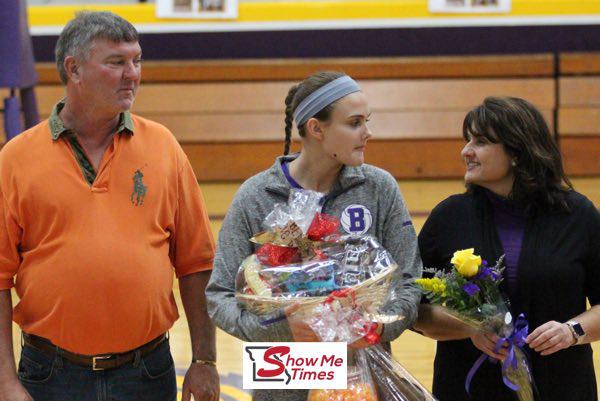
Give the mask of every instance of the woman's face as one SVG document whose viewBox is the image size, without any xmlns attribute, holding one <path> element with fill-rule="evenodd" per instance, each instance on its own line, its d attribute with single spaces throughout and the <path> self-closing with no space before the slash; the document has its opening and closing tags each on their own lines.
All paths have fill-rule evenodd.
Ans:
<svg viewBox="0 0 600 401">
<path fill-rule="evenodd" d="M 490 142 L 485 136 L 473 136 L 469 134 L 468 141 L 462 150 L 461 155 L 466 165 L 466 172 L 464 177 L 466 184 L 475 184 L 488 189 L 497 194 L 505 197 L 509 195 L 512 189 L 514 178 L 514 174 L 512 166 L 512 157 L 507 153 L 503 144 Z"/>
<path fill-rule="evenodd" d="M 340 99 L 335 104 L 329 121 L 320 123 L 322 130 L 322 144 L 324 152 L 339 163 L 350 166 L 359 166 L 364 163 L 364 152 L 367 141 L 373 136 L 367 125 L 370 112 L 366 96 L 361 92 L 355 92 Z"/>
</svg>

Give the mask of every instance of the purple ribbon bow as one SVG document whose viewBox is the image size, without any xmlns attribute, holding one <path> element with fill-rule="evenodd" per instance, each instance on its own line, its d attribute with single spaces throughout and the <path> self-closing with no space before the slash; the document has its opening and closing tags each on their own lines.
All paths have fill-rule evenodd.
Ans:
<svg viewBox="0 0 600 401">
<path fill-rule="evenodd" d="M 518 365 L 518 361 L 515 354 L 514 347 L 522 348 L 527 343 L 525 342 L 528 332 L 528 323 L 523 314 L 520 314 L 515 323 L 512 333 L 507 337 L 501 337 L 496 343 L 494 349 L 496 353 L 502 348 L 504 343 L 508 342 L 508 353 L 506 358 L 502 363 L 502 375 L 504 384 L 513 391 L 519 391 L 519 386 L 510 381 L 507 376 L 507 372 L 508 368 L 517 369 Z M 470 384 L 475 374 L 487 358 L 494 364 L 497 360 L 484 354 L 482 354 L 473 365 L 468 374 L 466 379 L 465 386 L 467 393 L 470 393 Z"/>
</svg>

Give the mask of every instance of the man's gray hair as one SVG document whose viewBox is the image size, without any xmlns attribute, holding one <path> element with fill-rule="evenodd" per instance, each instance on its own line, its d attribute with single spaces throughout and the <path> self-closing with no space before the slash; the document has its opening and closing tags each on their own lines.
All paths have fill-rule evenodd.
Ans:
<svg viewBox="0 0 600 401">
<path fill-rule="evenodd" d="M 86 59 L 89 54 L 89 51 L 94 40 L 99 39 L 103 39 L 118 43 L 123 42 L 136 42 L 140 39 L 138 33 L 133 25 L 121 17 L 111 12 L 99 12 L 83 11 L 77 13 L 74 19 L 68 22 L 62 31 L 58 39 L 55 50 L 56 63 L 62 83 L 67 85 L 68 77 L 64 67 L 64 61 L 66 57 L 73 56 L 81 60 Z"/>
</svg>

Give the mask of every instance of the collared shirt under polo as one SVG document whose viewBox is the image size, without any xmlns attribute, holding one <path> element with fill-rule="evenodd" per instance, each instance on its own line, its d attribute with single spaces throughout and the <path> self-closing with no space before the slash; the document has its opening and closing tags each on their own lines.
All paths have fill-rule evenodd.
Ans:
<svg viewBox="0 0 600 401">
<path fill-rule="evenodd" d="M 65 104 L 64 98 L 56 104 L 49 117 L 49 127 L 52 139 L 56 141 L 62 137 L 66 137 L 71 147 L 77 161 L 87 182 L 92 186 L 97 174 L 97 173 L 79 141 L 75 132 L 65 127 L 59 115 Z M 129 111 L 125 111 L 119 114 L 119 122 L 115 130 L 117 134 L 133 135 L 134 131 L 134 125 Z M 110 147 L 107 149 L 108 157 L 114 148 Z"/>
<path fill-rule="evenodd" d="M 212 268 L 214 244 L 202 196 L 189 161 L 172 134 L 164 126 L 142 118 L 124 113 L 121 117 L 122 134 L 115 135 L 104 155 L 95 177 L 88 176 L 66 130 L 55 136 L 60 129 L 56 119 L 46 120 L 9 141 L 0 152 L 0 289 L 15 287 L 20 300 L 14 309 L 13 318 L 25 332 L 48 338 L 55 344 L 70 351 L 88 355 L 127 351 L 147 342 L 170 328 L 178 316 L 173 294 L 173 270 L 179 277 Z"/>
</svg>

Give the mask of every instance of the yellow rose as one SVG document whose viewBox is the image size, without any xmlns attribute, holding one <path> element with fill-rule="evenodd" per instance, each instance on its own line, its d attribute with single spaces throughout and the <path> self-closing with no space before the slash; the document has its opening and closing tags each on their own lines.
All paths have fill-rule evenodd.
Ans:
<svg viewBox="0 0 600 401">
<path fill-rule="evenodd" d="M 451 261 L 451 263 L 455 266 L 457 270 L 462 276 L 467 277 L 471 277 L 477 274 L 482 261 L 480 255 L 474 255 L 474 247 L 469 249 L 461 250 L 455 252 Z"/>
</svg>

